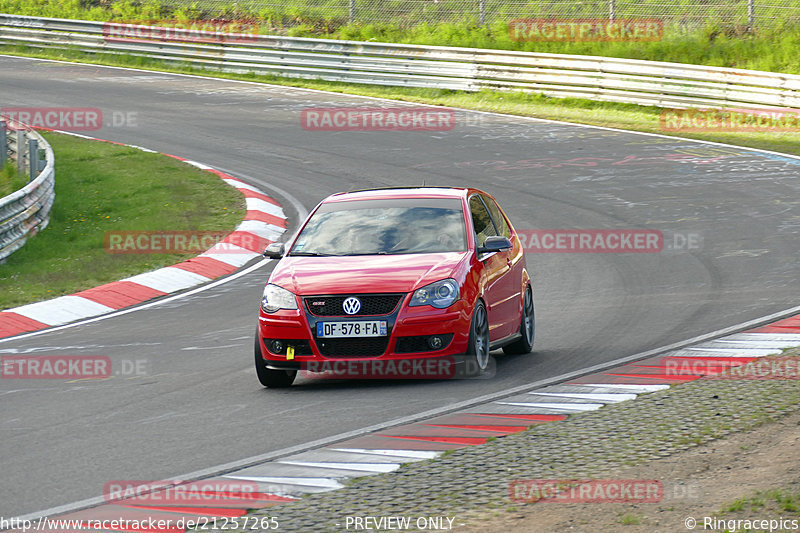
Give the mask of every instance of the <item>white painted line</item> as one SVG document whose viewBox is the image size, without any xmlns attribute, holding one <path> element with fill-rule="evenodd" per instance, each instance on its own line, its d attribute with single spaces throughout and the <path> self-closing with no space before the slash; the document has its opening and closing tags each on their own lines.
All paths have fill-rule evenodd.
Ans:
<svg viewBox="0 0 800 533">
<path fill-rule="evenodd" d="M 574 386 L 577 386 L 603 388 L 611 388 L 629 391 L 635 393 L 648 393 L 662 390 L 669 389 L 670 385 L 662 384 L 657 385 L 655 384 L 650 385 L 644 384 L 640 385 L 630 384 L 603 384 L 597 383 L 595 384 L 579 384 Z"/>
<path fill-rule="evenodd" d="M 217 243 L 216 245 L 197 257 L 208 257 L 236 267 L 242 266 L 254 258 L 259 256 L 260 254 L 247 250 L 234 244 L 222 243 Z"/>
<path fill-rule="evenodd" d="M 69 295 L 5 310 L 4 311 L 16 313 L 51 326 L 64 324 L 78 319 L 91 317 L 115 311 L 112 308 L 82 297 L 72 295 Z"/>
<path fill-rule="evenodd" d="M 400 467 L 402 463 L 362 463 L 340 462 L 313 462 L 307 461 L 279 460 L 278 463 L 316 468 L 334 469 L 380 473 L 384 473 L 393 471 Z"/>
<path fill-rule="evenodd" d="M 732 340 L 720 339 L 715 345 L 722 347 L 726 346 L 731 347 L 770 349 L 778 349 L 791 348 L 800 345 L 800 339 L 796 341 L 778 340 Z"/>
<path fill-rule="evenodd" d="M 333 479 L 321 477 L 288 477 L 266 476 L 244 476 L 226 475 L 223 477 L 269 484 L 295 485 L 322 488 L 330 490 L 334 490 L 345 486 Z"/>
<path fill-rule="evenodd" d="M 126 146 L 134 148 L 144 152 L 151 153 L 160 153 L 155 150 L 154 150 L 136 145 L 126 145 Z M 89 138 L 92 139 L 94 138 Z"/>
<path fill-rule="evenodd" d="M 721 349 L 725 350 L 732 349 L 740 349 L 744 350 L 755 349 L 766 349 L 775 348 L 768 344 L 765 346 L 759 346 L 759 344 L 768 341 L 746 340 L 727 340 L 723 338 L 703 343 L 691 348 L 704 349 Z M 780 341 L 771 341 L 775 343 Z"/>
<path fill-rule="evenodd" d="M 171 293 L 210 281 L 207 277 L 181 269 L 173 267 L 167 267 L 134 276 L 121 280 L 134 282 L 164 292 Z"/>
<path fill-rule="evenodd" d="M 728 340 L 732 341 L 747 340 L 780 341 L 792 342 L 797 343 L 792 346 L 800 346 L 800 333 L 740 333 L 721 338 L 720 340 Z"/>
<path fill-rule="evenodd" d="M 97 138 L 85 135 L 72 132 L 60 132 L 76 137 L 91 140 L 98 140 Z"/>
<path fill-rule="evenodd" d="M 279 239 L 282 234 L 286 231 L 285 228 L 280 227 L 260 221 L 252 220 L 245 220 L 237 226 L 235 231 L 248 232 L 272 241 Z"/>
<path fill-rule="evenodd" d="M 760 357 L 765 357 L 772 354 L 769 353 L 765 354 L 731 354 L 707 352 L 696 352 L 682 351 L 668 354 L 664 354 L 672 358 L 693 358 L 701 357 L 706 358 L 725 358 L 729 357 L 731 358 Z"/>
<path fill-rule="evenodd" d="M 332 450 L 351 453 L 397 457 L 408 459 L 413 459 L 422 460 L 435 458 L 442 454 L 442 452 L 434 451 L 410 450 L 390 449 L 368 449 L 346 448 L 332 448 Z"/>
<path fill-rule="evenodd" d="M 527 393 L 533 395 L 539 395 L 577 399 L 588 400 L 595 400 L 599 402 L 620 402 L 635 399 L 638 394 L 626 393 L 572 393 L 550 392 L 539 392 L 534 391 Z"/>
<path fill-rule="evenodd" d="M 259 211 L 281 218 L 286 218 L 282 208 L 276 205 L 257 198 L 245 198 L 247 210 L 252 210 Z"/>
<path fill-rule="evenodd" d="M 674 357 L 764 357 L 781 353 L 781 350 L 760 350 L 756 348 L 696 348 L 694 346 L 672 353 L 664 354 L 665 356 Z"/>
<path fill-rule="evenodd" d="M 266 194 L 264 191 L 254 186 L 248 184 L 240 180 L 235 179 L 231 178 L 222 178 L 225 182 L 234 187 L 238 189 L 244 189 L 248 190 L 262 194 Z"/>
<path fill-rule="evenodd" d="M 604 406 L 606 404 L 598 403 L 554 403 L 522 402 L 504 402 L 500 401 L 494 403 L 506 405 L 529 408 L 540 409 L 565 410 L 570 411 L 585 411 L 596 410 Z"/>
<path fill-rule="evenodd" d="M 317 463 L 348 463 L 359 464 L 363 463 L 368 464 L 392 464 L 390 463 L 402 464 L 419 460 L 401 457 L 338 451 L 327 448 L 317 448 L 317 449 L 306 451 L 286 457 L 279 460 L 302 461 Z"/>
<path fill-rule="evenodd" d="M 190 160 L 185 160 L 184 162 L 188 164 L 196 167 L 203 170 L 213 170 L 213 167 L 210 166 L 203 163 L 198 162 Z M 225 180 L 223 181 L 227 181 L 229 180 Z"/>
</svg>

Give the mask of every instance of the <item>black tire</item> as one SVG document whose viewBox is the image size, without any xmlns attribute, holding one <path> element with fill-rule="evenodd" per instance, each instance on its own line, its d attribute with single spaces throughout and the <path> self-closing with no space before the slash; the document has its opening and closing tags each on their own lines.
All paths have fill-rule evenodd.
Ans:
<svg viewBox="0 0 800 533">
<path fill-rule="evenodd" d="M 254 350 L 255 354 L 255 366 L 258 379 L 263 386 L 270 388 L 283 388 L 291 386 L 297 374 L 297 370 L 275 370 L 267 368 L 266 364 L 262 356 L 258 333 L 256 333 Z"/>
<path fill-rule="evenodd" d="M 531 352 L 534 343 L 535 331 L 535 316 L 532 290 L 529 284 L 526 290 L 523 302 L 520 330 L 521 338 L 514 342 L 503 347 L 504 354 L 515 355 L 526 354 Z"/>
<path fill-rule="evenodd" d="M 472 376 L 478 376 L 484 373 L 489 366 L 490 356 L 490 349 L 488 317 L 485 306 L 481 300 L 478 300 L 475 307 L 471 323 L 468 347 L 464 360 L 466 368 L 465 369 L 466 374 Z"/>
</svg>

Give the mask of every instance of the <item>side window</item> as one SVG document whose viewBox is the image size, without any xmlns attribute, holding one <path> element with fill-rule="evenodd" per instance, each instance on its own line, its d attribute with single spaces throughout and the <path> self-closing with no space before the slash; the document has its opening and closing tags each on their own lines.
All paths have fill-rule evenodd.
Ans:
<svg viewBox="0 0 800 533">
<path fill-rule="evenodd" d="M 469 203 L 474 229 L 476 233 L 477 246 L 483 246 L 487 237 L 497 235 L 496 231 L 489 213 L 478 195 L 471 196 Z"/>
<path fill-rule="evenodd" d="M 511 237 L 511 231 L 505 218 L 496 203 L 491 198 L 481 195 L 494 221 L 500 236 L 503 236 L 510 239 Z"/>
</svg>

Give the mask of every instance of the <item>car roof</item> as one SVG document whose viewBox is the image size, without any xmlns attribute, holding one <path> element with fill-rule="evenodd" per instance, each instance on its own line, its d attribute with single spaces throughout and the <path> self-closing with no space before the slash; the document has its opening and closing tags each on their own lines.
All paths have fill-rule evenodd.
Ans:
<svg viewBox="0 0 800 533">
<path fill-rule="evenodd" d="M 473 189 L 458 187 L 430 187 L 422 186 L 420 187 L 390 187 L 366 189 L 337 193 L 326 198 L 323 203 L 343 201 L 379 199 L 420 198 L 465 198 Z"/>
</svg>

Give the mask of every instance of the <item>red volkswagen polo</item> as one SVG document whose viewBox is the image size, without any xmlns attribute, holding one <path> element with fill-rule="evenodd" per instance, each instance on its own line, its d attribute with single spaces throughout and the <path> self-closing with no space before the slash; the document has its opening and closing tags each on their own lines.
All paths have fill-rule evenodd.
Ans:
<svg viewBox="0 0 800 533">
<path fill-rule="evenodd" d="M 442 369 L 431 362 L 444 359 L 460 361 L 481 374 L 489 365 L 491 350 L 502 347 L 506 353 L 530 353 L 534 339 L 534 306 L 531 282 L 520 241 L 508 219 L 491 196 L 474 188 L 420 188 L 375 189 L 335 194 L 322 201 L 309 216 L 291 244 L 269 244 L 264 255 L 279 260 L 263 292 L 255 344 L 255 364 L 259 380 L 266 388 L 291 386 L 298 370 L 316 371 L 338 365 L 357 369 L 369 364 L 395 368 L 404 363 L 411 370 Z"/>
</svg>

